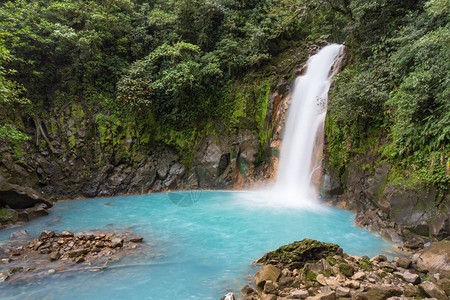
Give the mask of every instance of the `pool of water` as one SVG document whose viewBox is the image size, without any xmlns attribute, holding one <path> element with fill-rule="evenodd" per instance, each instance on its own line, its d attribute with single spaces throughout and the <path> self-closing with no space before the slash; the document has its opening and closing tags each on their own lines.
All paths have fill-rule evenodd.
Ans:
<svg viewBox="0 0 450 300">
<path fill-rule="evenodd" d="M 131 230 L 135 236 L 143 236 L 145 241 L 154 244 L 144 247 L 147 255 L 125 259 L 118 263 L 135 265 L 128 268 L 118 268 L 96 273 L 80 272 L 58 277 L 58 272 L 37 283 L 12 285 L 7 282 L 0 283 L 0 298 L 21 299 L 218 299 L 229 291 L 237 291 L 247 283 L 245 277 L 256 272 L 257 268 L 251 264 L 265 253 L 285 244 L 305 238 L 311 238 L 339 244 L 348 254 L 373 256 L 393 247 L 379 237 L 353 224 L 354 215 L 347 211 L 335 208 L 306 209 L 265 204 L 255 205 L 259 194 L 254 192 L 188 191 L 179 192 L 91 199 L 57 203 L 52 209 L 49 216 L 35 220 L 22 227 L 0 231 L 0 244 L 8 241 L 10 233 L 24 228 L 35 238 L 44 228 L 57 231 L 70 230 L 77 234 L 99 229 L 106 232 Z"/>
</svg>

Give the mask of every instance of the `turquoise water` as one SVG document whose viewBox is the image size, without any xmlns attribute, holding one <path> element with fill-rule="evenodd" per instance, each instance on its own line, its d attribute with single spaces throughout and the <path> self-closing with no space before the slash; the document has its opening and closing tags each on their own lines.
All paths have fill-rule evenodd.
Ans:
<svg viewBox="0 0 450 300">
<path fill-rule="evenodd" d="M 135 236 L 142 236 L 153 245 L 145 246 L 146 256 L 125 258 L 118 264 L 144 264 L 140 266 L 113 269 L 95 273 L 86 272 L 72 273 L 68 276 L 62 276 L 57 273 L 49 276 L 39 284 L 15 285 L 0 282 L 0 297 L 11 299 L 218 299 L 229 291 L 237 291 L 247 283 L 245 277 L 256 272 L 257 268 L 250 264 L 265 253 L 282 245 L 305 238 L 311 238 L 339 244 L 346 253 L 373 256 L 392 246 L 368 231 L 353 225 L 354 214 L 340 209 L 330 208 L 314 211 L 307 211 L 290 207 L 282 208 L 264 204 L 256 205 L 250 198 L 258 197 L 258 193 L 213 191 L 191 192 L 180 192 L 93 199 L 56 203 L 49 216 L 31 222 L 22 227 L 0 231 L 0 243 L 7 241 L 11 232 L 23 228 L 30 232 L 30 237 L 36 237 L 44 228 L 57 231 L 68 230 L 78 233 L 99 229 L 103 231 L 133 231 Z"/>
</svg>

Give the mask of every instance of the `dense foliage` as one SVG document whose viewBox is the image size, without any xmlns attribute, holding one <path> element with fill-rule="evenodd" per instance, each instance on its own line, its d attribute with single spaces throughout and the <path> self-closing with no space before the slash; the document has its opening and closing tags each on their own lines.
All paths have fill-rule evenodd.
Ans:
<svg viewBox="0 0 450 300">
<path fill-rule="evenodd" d="M 48 112 L 76 103 L 92 111 L 99 127 L 130 123 L 146 131 L 146 142 L 161 136 L 165 142 L 187 148 L 200 130 L 209 130 L 211 122 L 221 121 L 229 129 L 245 126 L 256 132 L 263 142 L 268 138 L 264 123 L 268 94 L 276 83 L 269 78 L 276 72 L 289 72 L 293 70 L 274 70 L 269 68 L 283 52 L 296 47 L 303 42 L 346 42 L 348 55 L 344 69 L 337 79 L 331 101 L 329 139 L 333 163 L 339 168 L 352 153 L 360 151 L 377 136 L 380 159 L 390 161 L 401 169 L 410 169 L 420 174 L 422 179 L 445 186 L 449 181 L 450 165 L 448 144 L 450 137 L 449 70 L 449 0 L 388 1 L 348 0 L 110 0 L 97 1 L 73 0 L 52 1 L 48 0 L 1 1 L 0 22 L 0 140 L 25 141 L 22 120 L 43 118 Z"/>
<path fill-rule="evenodd" d="M 431 1 L 386 2 L 380 1 L 370 5 L 355 7 L 355 23 L 361 22 L 366 25 L 358 25 L 349 39 L 351 57 L 355 62 L 350 63 L 338 77 L 331 107 L 331 116 L 334 127 L 331 137 L 332 156 L 336 165 L 342 164 L 347 152 L 368 150 L 367 143 L 372 143 L 369 147 L 378 147 L 379 160 L 386 160 L 410 174 L 417 174 L 420 181 L 436 183 L 447 190 L 450 180 L 450 83 L 448 74 L 450 73 L 450 31 L 449 18 L 450 6 L 448 1 L 435 0 Z M 379 29 L 382 33 L 375 34 Z M 381 11 L 381 17 L 377 14 Z"/>
</svg>

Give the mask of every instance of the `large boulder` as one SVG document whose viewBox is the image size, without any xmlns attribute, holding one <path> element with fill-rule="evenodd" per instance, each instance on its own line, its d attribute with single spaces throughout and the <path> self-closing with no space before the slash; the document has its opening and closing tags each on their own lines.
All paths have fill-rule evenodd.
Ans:
<svg viewBox="0 0 450 300">
<path fill-rule="evenodd" d="M 278 268 L 272 265 L 268 264 L 269 265 L 265 265 L 255 274 L 254 278 L 256 286 L 262 289 L 267 281 L 276 282 L 281 274 L 281 270 Z"/>
<path fill-rule="evenodd" d="M 40 193 L 33 189 L 29 187 L 23 187 L 18 185 L 6 183 L 2 183 L 0 186 L 0 204 L 7 205 L 11 208 L 16 209 L 24 209 L 33 207 L 37 204 L 41 203 L 45 205 L 45 208 L 49 208 L 53 206 L 52 201 L 45 199 Z"/>
<path fill-rule="evenodd" d="M 373 300 L 385 300 L 391 297 L 400 296 L 402 295 L 402 290 L 399 288 L 394 286 L 376 285 L 375 285 L 368 290 L 367 295 L 368 299 Z"/>
<path fill-rule="evenodd" d="M 311 263 L 316 262 L 323 258 L 336 255 L 342 255 L 343 251 L 337 244 L 325 243 L 311 239 L 303 239 L 305 240 L 295 242 L 281 247 L 274 251 L 267 253 L 256 262 L 265 264 L 269 263 L 277 266 L 286 267 L 292 270 L 304 267 L 305 263 Z"/>
<path fill-rule="evenodd" d="M 439 286 L 434 283 L 429 281 L 426 281 L 419 285 L 419 289 L 424 293 L 431 298 L 435 298 L 439 300 L 448 300 L 448 298 L 446 294 Z"/>
<path fill-rule="evenodd" d="M 413 262 L 420 268 L 435 273 L 443 271 L 450 271 L 450 241 L 441 241 L 433 243 L 428 247 L 426 247 L 417 253 L 413 257 Z"/>
</svg>

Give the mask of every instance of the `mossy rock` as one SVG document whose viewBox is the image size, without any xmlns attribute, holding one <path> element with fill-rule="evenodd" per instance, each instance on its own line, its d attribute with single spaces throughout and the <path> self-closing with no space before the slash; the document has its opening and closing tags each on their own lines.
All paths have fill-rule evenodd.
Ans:
<svg viewBox="0 0 450 300">
<path fill-rule="evenodd" d="M 0 223 L 2 223 L 15 222 L 18 218 L 18 214 L 15 210 L 7 208 L 3 208 L 1 209 L 0 210 Z"/>
<path fill-rule="evenodd" d="M 320 259 L 336 255 L 342 255 L 343 251 L 337 244 L 325 243 L 311 239 L 303 239 L 305 240 L 295 242 L 281 247 L 274 251 L 268 253 L 258 260 L 257 263 L 267 264 L 269 263 L 284 268 L 286 267 L 292 270 L 295 269 L 299 269 L 304 267 L 305 263 L 313 263 L 319 261 Z"/>
<path fill-rule="evenodd" d="M 326 256 L 326 261 L 332 266 L 334 266 L 341 262 L 340 260 L 333 258 L 335 257 L 328 256 L 327 258 Z"/>
<path fill-rule="evenodd" d="M 353 276 L 354 272 L 354 268 L 350 265 L 346 263 L 342 263 L 339 265 L 339 269 L 341 273 L 347 277 L 349 277 Z"/>
<path fill-rule="evenodd" d="M 373 271 L 373 267 L 370 261 L 370 258 L 366 256 L 363 256 L 358 262 L 362 269 L 364 269 L 366 271 Z"/>
</svg>

